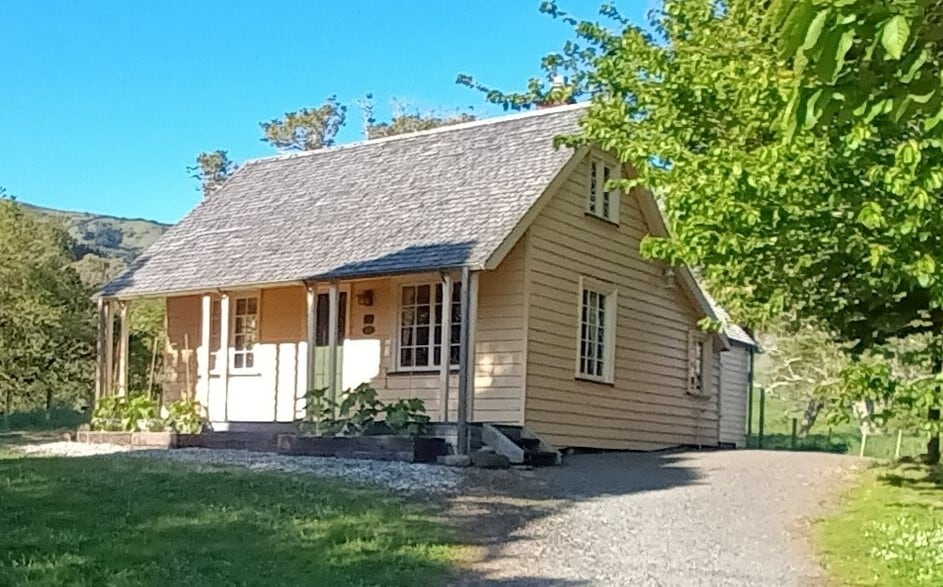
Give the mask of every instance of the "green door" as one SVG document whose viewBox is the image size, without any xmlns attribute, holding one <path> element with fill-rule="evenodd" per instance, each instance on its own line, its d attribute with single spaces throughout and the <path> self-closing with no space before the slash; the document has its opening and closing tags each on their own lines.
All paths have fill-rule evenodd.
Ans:
<svg viewBox="0 0 943 587">
<path fill-rule="evenodd" d="M 330 363 L 329 334 L 329 294 L 322 293 L 317 295 L 317 311 L 315 355 L 315 373 L 313 389 L 320 389 L 329 387 L 328 371 Z M 346 328 L 347 293 L 339 291 L 337 345 L 336 378 L 338 392 L 343 390 L 342 372 L 344 335 Z"/>
</svg>

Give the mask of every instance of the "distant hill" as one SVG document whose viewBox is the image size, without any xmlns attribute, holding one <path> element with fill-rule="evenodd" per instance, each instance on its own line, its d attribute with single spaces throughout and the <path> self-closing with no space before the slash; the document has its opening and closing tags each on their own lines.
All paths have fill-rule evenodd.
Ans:
<svg viewBox="0 0 943 587">
<path fill-rule="evenodd" d="M 132 219 L 81 212 L 65 211 L 35 206 L 19 201 L 23 208 L 49 220 L 61 223 L 76 242 L 74 251 L 76 260 L 75 266 L 84 280 L 91 285 L 97 286 L 116 275 L 162 235 L 171 225 L 143 219 Z"/>
</svg>

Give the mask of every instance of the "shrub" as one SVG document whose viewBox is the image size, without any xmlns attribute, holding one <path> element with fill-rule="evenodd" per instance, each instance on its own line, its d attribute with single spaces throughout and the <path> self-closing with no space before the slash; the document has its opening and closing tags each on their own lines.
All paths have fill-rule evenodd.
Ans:
<svg viewBox="0 0 943 587">
<path fill-rule="evenodd" d="M 92 430 L 105 431 L 162 431 L 165 425 L 158 417 L 158 406 L 152 399 L 144 395 L 133 395 L 131 396 L 108 396 L 100 398 L 93 413 L 90 425 Z"/>
<path fill-rule="evenodd" d="M 425 433 L 431 418 L 425 414 L 424 402 L 416 397 L 406 400 L 400 400 L 384 407 L 385 423 L 399 435 L 417 436 Z"/>
<path fill-rule="evenodd" d="M 307 405 L 305 418 L 296 423 L 302 432 L 323 436 L 332 436 L 340 434 L 361 435 L 373 427 L 379 417 L 383 415 L 383 422 L 396 434 L 412 436 L 423 434 L 427 425 L 431 420 L 425 413 L 424 401 L 416 398 L 385 404 L 379 399 L 377 391 L 365 382 L 355 388 L 346 390 L 341 396 L 339 401 L 335 401 L 328 397 L 326 388 L 310 390 L 306 395 Z"/>
<path fill-rule="evenodd" d="M 191 399 L 182 399 L 167 406 L 168 414 L 164 421 L 165 425 L 171 430 L 179 433 L 192 434 L 200 432 L 203 424 L 202 407 L 198 401 Z"/>
</svg>

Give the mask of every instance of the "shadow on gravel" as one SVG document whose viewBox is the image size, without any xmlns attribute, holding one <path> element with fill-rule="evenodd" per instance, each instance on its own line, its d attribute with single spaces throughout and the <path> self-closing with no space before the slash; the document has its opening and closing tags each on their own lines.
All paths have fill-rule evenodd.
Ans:
<svg viewBox="0 0 943 587">
<path fill-rule="evenodd" d="M 509 545 L 531 539 L 524 527 L 537 520 L 558 513 L 575 503 L 608 496 L 657 491 L 699 483 L 702 477 L 684 453 L 662 453 L 603 452 L 592 454 L 577 454 L 565 458 L 562 466 L 524 470 L 492 471 L 470 470 L 468 483 L 463 495 L 452 498 L 447 505 L 449 522 L 457 527 L 463 542 L 474 547 L 476 554 L 469 569 L 462 571 L 450 585 L 461 586 L 528 587 L 534 586 L 571 587 L 589 585 L 589 581 L 575 581 L 567 579 L 519 574 L 521 565 L 506 554 Z M 538 552 L 532 552 L 534 560 L 543 555 Z"/>
</svg>

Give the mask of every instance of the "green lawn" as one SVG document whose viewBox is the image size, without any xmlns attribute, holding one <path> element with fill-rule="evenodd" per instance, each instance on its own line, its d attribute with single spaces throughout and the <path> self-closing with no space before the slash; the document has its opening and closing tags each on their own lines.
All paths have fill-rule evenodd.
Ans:
<svg viewBox="0 0 943 587">
<path fill-rule="evenodd" d="M 433 519 L 436 512 L 427 507 L 376 491 L 352 487 L 335 482 L 224 469 L 201 472 L 182 466 L 142 459 L 98 457 L 90 458 L 22 458 L 8 447 L 29 438 L 8 432 L 0 441 L 0 585 L 288 585 L 349 586 L 354 585 L 413 586 L 438 584 L 451 568 L 457 552 L 449 531 Z"/>
<path fill-rule="evenodd" d="M 856 587 L 911 587 L 943 585 L 943 469 L 906 464 L 893 467 L 876 467 L 868 471 L 857 484 L 848 491 L 837 514 L 820 522 L 817 528 L 816 539 L 826 567 L 838 584 Z"/>
</svg>

